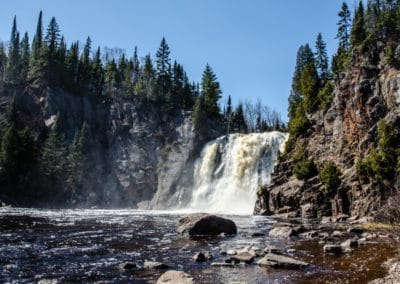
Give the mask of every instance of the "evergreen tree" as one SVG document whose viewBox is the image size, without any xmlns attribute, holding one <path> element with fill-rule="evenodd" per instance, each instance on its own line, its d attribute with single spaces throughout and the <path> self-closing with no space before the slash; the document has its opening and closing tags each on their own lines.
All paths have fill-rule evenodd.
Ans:
<svg viewBox="0 0 400 284">
<path fill-rule="evenodd" d="M 351 15 L 348 6 L 346 2 L 343 2 L 341 10 L 338 14 L 339 18 L 340 18 L 338 24 L 338 32 L 337 37 L 339 40 L 339 49 L 340 49 L 347 53 L 349 51 L 350 47 L 350 31 L 349 33 L 351 22 Z"/>
<path fill-rule="evenodd" d="M 84 46 L 78 65 L 78 83 L 81 92 L 86 92 L 90 89 L 89 85 L 91 81 L 91 66 L 92 68 L 90 56 L 91 50 L 91 41 L 90 37 L 88 37 Z"/>
<path fill-rule="evenodd" d="M 136 45 L 134 49 L 133 62 L 133 69 L 131 81 L 134 86 L 140 78 L 140 62 L 139 62 L 137 46 Z"/>
<path fill-rule="evenodd" d="M 323 39 L 321 33 L 319 33 L 317 37 L 316 43 L 315 64 L 318 71 L 319 76 L 321 80 L 326 81 L 329 77 L 328 66 L 329 66 L 327 53 L 326 48 L 326 44 Z"/>
<path fill-rule="evenodd" d="M 314 62 L 314 55 L 309 45 L 308 44 L 300 46 L 297 53 L 295 69 L 292 81 L 292 89 L 288 99 L 289 105 L 288 109 L 289 119 L 293 117 L 295 113 L 298 103 L 302 102 L 303 96 L 301 86 L 301 76 L 304 69 L 307 65 Z"/>
<path fill-rule="evenodd" d="M 162 101 L 164 100 L 163 96 L 165 96 L 170 91 L 171 85 L 171 73 L 170 54 L 170 50 L 168 45 L 164 37 L 163 38 L 159 48 L 156 54 L 156 61 L 157 81 L 156 88 L 158 99 Z"/>
<path fill-rule="evenodd" d="M 32 44 L 32 49 L 30 61 L 30 66 L 29 70 L 28 79 L 34 79 L 38 77 L 40 77 L 44 74 L 42 74 L 45 62 L 43 55 L 43 38 L 42 15 L 42 11 L 40 11 L 35 35 L 34 36 Z"/>
<path fill-rule="evenodd" d="M 233 111 L 232 106 L 231 97 L 229 94 L 227 104 L 225 112 L 225 118 L 227 126 L 227 130 L 228 134 L 230 133 L 232 125 L 233 119 Z"/>
<path fill-rule="evenodd" d="M 235 132 L 242 133 L 246 133 L 248 129 L 247 128 L 246 122 L 245 120 L 243 108 L 243 104 L 241 103 L 239 103 L 239 104 L 235 110 L 233 120 L 233 129 Z"/>
<path fill-rule="evenodd" d="M 27 33 L 25 33 L 23 38 L 21 42 L 21 52 L 22 50 L 21 59 L 21 70 L 20 77 L 23 82 L 25 82 L 27 79 L 28 74 L 29 70 L 30 54 L 29 38 Z"/>
<path fill-rule="evenodd" d="M 92 77 L 91 75 L 92 80 L 91 85 L 92 87 L 91 92 L 96 95 L 100 96 L 103 92 L 104 76 L 103 68 L 101 58 L 101 53 L 100 48 L 99 46 L 94 57 L 92 65 Z"/>
<path fill-rule="evenodd" d="M 352 29 L 351 34 L 351 43 L 352 47 L 355 47 L 359 45 L 365 40 L 366 36 L 365 22 L 364 15 L 364 8 L 362 0 L 361 2 L 360 0 L 358 8 L 355 13 L 353 21 Z"/>
<path fill-rule="evenodd" d="M 301 89 L 304 100 L 304 108 L 306 112 L 311 112 L 315 110 L 319 105 L 318 90 L 319 92 L 319 84 L 318 75 L 314 64 L 309 62 L 304 69 L 301 76 Z"/>
<path fill-rule="evenodd" d="M 10 40 L 9 47 L 9 52 L 7 68 L 6 73 L 6 80 L 10 83 L 16 84 L 19 83 L 20 73 L 20 38 L 19 33 L 17 30 L 17 26 L 16 17 L 14 17 L 13 23 Z"/>
<path fill-rule="evenodd" d="M 7 58 L 6 49 L 3 42 L 0 42 L 0 83 L 4 81 L 6 73 L 7 63 Z"/>
<path fill-rule="evenodd" d="M 147 99 L 151 98 L 153 94 L 153 89 L 155 72 L 151 58 L 152 57 L 148 54 L 145 58 L 145 63 L 144 63 L 142 79 L 143 79 L 143 85 Z"/>
<path fill-rule="evenodd" d="M 14 185 L 18 183 L 19 177 L 22 177 L 27 174 L 34 164 L 36 160 L 36 152 L 35 143 L 31 134 L 28 128 L 26 128 L 22 131 L 17 131 L 15 125 L 11 124 L 7 129 L 1 144 L 0 167 L 7 180 L 10 185 Z"/>
<path fill-rule="evenodd" d="M 209 64 L 207 64 L 204 71 L 202 76 L 201 87 L 201 91 L 204 98 L 204 103 L 208 114 L 210 118 L 216 121 L 220 120 L 220 110 L 218 104 L 220 98 L 222 93 L 216 76 Z"/>
<path fill-rule="evenodd" d="M 78 78 L 79 54 L 79 46 L 78 42 L 71 44 L 71 46 L 68 52 L 67 51 L 66 66 L 68 76 L 68 80 L 70 89 L 75 89 L 72 87 L 75 87 L 78 82 Z"/>
<path fill-rule="evenodd" d="M 47 29 L 45 39 L 45 59 L 46 73 L 46 77 L 49 83 L 55 83 L 59 79 L 60 69 L 60 65 L 58 59 L 58 49 L 60 45 L 61 40 L 59 27 L 55 17 L 52 17 Z"/>
<path fill-rule="evenodd" d="M 41 174 L 45 177 L 45 182 L 44 187 L 47 188 L 48 187 L 54 190 L 60 189 L 64 181 L 64 175 L 66 172 L 66 163 L 67 151 L 65 143 L 65 137 L 61 131 L 58 117 L 56 121 L 52 127 L 43 147 L 40 159 L 40 170 Z"/>
</svg>

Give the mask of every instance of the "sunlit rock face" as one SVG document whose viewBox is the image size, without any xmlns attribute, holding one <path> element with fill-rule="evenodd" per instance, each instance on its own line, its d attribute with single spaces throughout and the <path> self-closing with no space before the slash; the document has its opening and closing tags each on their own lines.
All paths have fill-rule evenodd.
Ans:
<svg viewBox="0 0 400 284">
<path fill-rule="evenodd" d="M 308 115 L 312 125 L 309 130 L 298 140 L 297 146 L 305 150 L 320 169 L 325 161 L 331 160 L 340 168 L 342 184 L 337 190 L 328 195 L 324 194 L 324 189 L 317 176 L 304 181 L 296 179 L 292 173 L 293 164 L 289 154 L 279 163 L 272 177 L 270 186 L 257 201 L 254 213 L 270 215 L 286 213 L 292 216 L 302 216 L 302 206 L 307 206 L 313 212 L 312 216 L 316 217 L 345 214 L 356 216 L 361 216 L 374 214 L 394 191 L 399 188 L 400 175 L 395 178 L 395 184 L 375 184 L 359 177 L 356 168 L 357 160 L 364 158 L 376 144 L 378 135 L 378 122 L 382 120 L 397 127 L 400 125 L 400 71 L 386 64 L 384 48 L 375 47 L 365 54 L 354 52 L 349 69 L 336 80 L 332 104 L 327 111 L 318 110 Z"/>
</svg>

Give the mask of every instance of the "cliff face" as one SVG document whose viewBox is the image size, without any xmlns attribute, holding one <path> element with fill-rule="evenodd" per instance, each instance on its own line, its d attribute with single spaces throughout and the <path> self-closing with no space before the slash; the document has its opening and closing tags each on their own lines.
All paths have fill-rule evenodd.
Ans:
<svg viewBox="0 0 400 284">
<path fill-rule="evenodd" d="M 391 67 L 385 62 L 383 48 L 377 47 L 366 55 L 362 55 L 354 52 L 351 61 L 351 68 L 339 79 L 335 82 L 334 99 L 328 111 L 319 111 L 308 115 L 312 125 L 311 130 L 295 143 L 303 146 L 305 150 L 320 168 L 325 161 L 333 161 L 341 171 L 341 185 L 334 193 L 325 194 L 318 176 L 302 181 L 293 176 L 292 171 L 293 163 L 289 155 L 279 162 L 272 177 L 272 181 L 267 190 L 258 198 L 255 208 L 255 213 L 268 215 L 286 213 L 293 216 L 316 217 L 344 214 L 355 216 L 371 215 L 384 204 L 387 199 L 400 185 L 398 175 L 394 180 L 394 184 L 379 184 L 367 181 L 359 176 L 356 169 L 356 161 L 365 157 L 370 149 L 376 145 L 377 139 L 377 123 L 382 119 L 398 128 L 400 124 L 400 71 Z"/>
<path fill-rule="evenodd" d="M 181 112 L 173 116 L 166 116 L 165 111 L 153 103 L 126 99 L 97 98 L 88 96 L 80 96 L 57 89 L 36 85 L 32 85 L 23 90 L 5 87 L 1 91 L 0 95 L 3 114 L 14 97 L 19 110 L 18 116 L 25 126 L 29 127 L 33 133 L 38 146 L 42 145 L 51 126 L 58 117 L 67 144 L 70 144 L 76 131 L 80 129 L 84 121 L 90 127 L 90 151 L 89 155 L 93 166 L 88 175 L 84 177 L 83 194 L 75 196 L 73 200 L 68 201 L 67 206 L 75 206 L 146 207 L 156 207 L 170 195 L 174 193 L 176 185 L 182 183 L 182 178 L 190 179 L 193 175 L 183 176 L 179 173 L 192 171 L 193 160 L 207 141 L 218 135 L 218 130 L 205 137 L 201 137 L 193 130 L 191 112 Z M 29 204 L 30 200 L 24 200 L 25 204 Z"/>
</svg>

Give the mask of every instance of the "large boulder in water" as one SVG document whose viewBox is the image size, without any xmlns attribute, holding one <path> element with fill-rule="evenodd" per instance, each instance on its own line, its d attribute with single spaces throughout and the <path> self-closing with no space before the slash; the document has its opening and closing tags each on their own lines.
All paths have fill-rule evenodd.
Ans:
<svg viewBox="0 0 400 284">
<path fill-rule="evenodd" d="M 191 214 L 179 220 L 177 231 L 179 234 L 193 236 L 216 236 L 222 233 L 229 234 L 237 234 L 237 229 L 235 223 L 231 220 L 216 216 L 205 213 L 194 213 L 196 214 Z"/>
</svg>

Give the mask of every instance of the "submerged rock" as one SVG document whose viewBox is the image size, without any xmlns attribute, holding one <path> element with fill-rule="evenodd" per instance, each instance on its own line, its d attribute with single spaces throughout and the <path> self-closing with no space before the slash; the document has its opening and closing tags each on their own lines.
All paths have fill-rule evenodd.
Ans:
<svg viewBox="0 0 400 284">
<path fill-rule="evenodd" d="M 257 262 L 258 265 L 262 267 L 284 268 L 289 269 L 299 269 L 308 266 L 309 264 L 305 262 L 287 256 L 269 253 L 269 254 L 265 255 L 262 259 Z"/>
<path fill-rule="evenodd" d="M 120 266 L 121 269 L 126 270 L 132 270 L 138 268 L 137 264 L 133 262 L 124 262 L 126 263 L 122 263 Z"/>
<path fill-rule="evenodd" d="M 249 263 L 253 262 L 254 258 L 255 258 L 255 254 L 252 253 L 247 251 L 242 251 L 244 252 L 239 252 L 239 253 L 231 257 L 231 258 L 233 261 Z"/>
<path fill-rule="evenodd" d="M 343 250 L 341 245 L 333 244 L 326 244 L 323 248 L 324 253 L 328 254 L 332 254 L 339 255 L 343 253 Z"/>
<path fill-rule="evenodd" d="M 200 253 L 196 253 L 193 257 L 193 259 L 197 262 L 204 262 L 210 260 L 214 259 L 213 258 L 213 256 L 208 252 L 202 253 L 204 252 L 198 252 Z"/>
<path fill-rule="evenodd" d="M 177 232 L 182 235 L 195 236 L 217 236 L 223 233 L 231 235 L 237 233 L 237 229 L 235 223 L 231 220 L 216 216 L 204 213 L 194 213 L 196 214 L 191 214 L 179 220 L 179 223 L 177 228 Z"/>
<path fill-rule="evenodd" d="M 169 266 L 161 262 L 151 261 L 145 261 L 143 265 L 143 268 L 146 269 L 167 269 Z"/>
<path fill-rule="evenodd" d="M 162 284 L 166 283 L 175 284 L 191 284 L 195 283 L 191 275 L 182 271 L 170 270 L 159 276 L 161 277 L 157 280 L 156 284 Z"/>
</svg>

